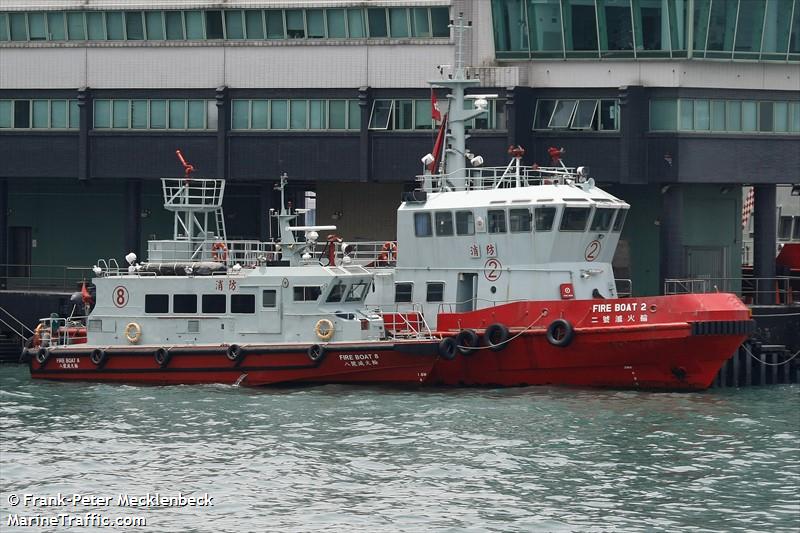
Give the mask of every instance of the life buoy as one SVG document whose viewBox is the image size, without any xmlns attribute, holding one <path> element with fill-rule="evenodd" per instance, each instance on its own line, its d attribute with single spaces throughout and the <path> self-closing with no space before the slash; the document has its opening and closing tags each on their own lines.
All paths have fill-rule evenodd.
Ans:
<svg viewBox="0 0 800 533">
<path fill-rule="evenodd" d="M 499 351 L 505 349 L 509 336 L 509 329 L 504 325 L 499 323 L 495 323 L 488 326 L 484 332 L 484 340 L 486 345 L 493 351 Z"/>
<path fill-rule="evenodd" d="M 36 327 L 33 334 L 31 338 L 31 347 L 36 347 L 41 345 L 42 337 L 42 332 L 44 328 L 44 324 L 40 322 Z"/>
<path fill-rule="evenodd" d="M 315 332 L 319 339 L 326 341 L 330 340 L 333 337 L 335 329 L 332 321 L 328 319 L 320 319 L 315 326 Z"/>
<path fill-rule="evenodd" d="M 244 353 L 240 346 L 236 344 L 231 344 L 227 349 L 226 356 L 229 360 L 237 363 L 240 362 L 244 355 Z"/>
<path fill-rule="evenodd" d="M 91 362 L 97 366 L 98 368 L 102 368 L 105 364 L 107 359 L 107 354 L 105 350 L 99 349 L 95 349 L 90 353 L 90 358 Z"/>
<path fill-rule="evenodd" d="M 36 360 L 39 364 L 41 369 L 44 367 L 49 359 L 50 355 L 50 351 L 45 348 L 40 348 L 36 355 Z"/>
<path fill-rule="evenodd" d="M 456 355 L 457 347 L 456 340 L 452 337 L 446 337 L 439 342 L 438 348 L 438 352 L 440 356 L 444 359 L 449 361 L 454 359 Z"/>
<path fill-rule="evenodd" d="M 455 339 L 457 346 L 459 352 L 464 355 L 468 355 L 474 351 L 474 348 L 478 346 L 479 340 L 478 334 L 472 329 L 463 329 L 458 334 Z"/>
<path fill-rule="evenodd" d="M 141 337 L 142 332 L 142 328 L 139 324 L 135 322 L 131 322 L 126 325 L 125 330 L 125 336 L 128 341 L 132 344 L 138 343 Z"/>
<path fill-rule="evenodd" d="M 398 248 L 396 242 L 392 241 L 388 241 L 383 244 L 381 249 L 382 251 L 379 256 L 379 261 L 389 262 L 393 262 L 397 260 Z"/>
<path fill-rule="evenodd" d="M 228 258 L 228 251 L 227 247 L 224 242 L 220 242 L 218 241 L 213 244 L 211 248 L 211 256 L 214 261 L 221 262 L 226 262 Z"/>
<path fill-rule="evenodd" d="M 318 344 L 312 344 L 307 350 L 307 354 L 309 358 L 312 362 L 320 362 L 324 358 L 325 354 L 325 347 Z"/>
<path fill-rule="evenodd" d="M 157 349 L 154 354 L 154 358 L 159 367 L 163 369 L 163 368 L 167 367 L 171 359 L 171 355 L 169 351 L 162 347 Z"/>
<path fill-rule="evenodd" d="M 574 335 L 574 328 L 570 322 L 564 319 L 560 318 L 553 321 L 548 327 L 546 331 L 546 339 L 553 345 L 559 347 L 566 347 L 572 342 Z"/>
</svg>

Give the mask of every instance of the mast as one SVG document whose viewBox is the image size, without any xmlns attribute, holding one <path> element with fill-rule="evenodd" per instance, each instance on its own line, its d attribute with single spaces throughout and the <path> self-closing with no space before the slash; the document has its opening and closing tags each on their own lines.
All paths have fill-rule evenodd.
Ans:
<svg viewBox="0 0 800 533">
<path fill-rule="evenodd" d="M 467 161 L 465 122 L 479 116 L 487 111 L 486 107 L 476 107 L 475 109 L 465 110 L 465 98 L 464 93 L 466 88 L 480 84 L 480 79 L 467 79 L 464 61 L 464 35 L 471 27 L 471 23 L 465 23 L 462 12 L 452 26 L 454 32 L 455 42 L 455 62 L 453 74 L 449 79 L 428 81 L 431 86 L 449 88 L 448 131 L 446 136 L 445 171 L 449 187 L 454 190 L 466 190 L 466 169 Z"/>
</svg>

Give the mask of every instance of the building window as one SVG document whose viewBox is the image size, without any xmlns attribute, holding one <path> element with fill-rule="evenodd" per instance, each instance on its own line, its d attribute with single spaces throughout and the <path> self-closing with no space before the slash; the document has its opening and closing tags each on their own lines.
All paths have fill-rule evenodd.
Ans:
<svg viewBox="0 0 800 533">
<path fill-rule="evenodd" d="M 453 236 L 453 221 L 451 212 L 447 211 L 448 212 L 439 212 L 435 213 L 436 231 L 437 236 Z"/>
<path fill-rule="evenodd" d="M 456 211 L 456 233 L 459 235 L 474 235 L 475 231 L 473 212 L 469 211 Z"/>
<path fill-rule="evenodd" d="M 488 228 L 488 233 L 506 233 L 507 229 L 506 222 L 506 214 L 505 210 L 488 210 L 487 214 Z"/>
<path fill-rule="evenodd" d="M 560 225 L 560 231 L 576 231 L 581 232 L 586 230 L 587 224 L 591 208 L 575 207 L 565 207 L 563 213 Z"/>
<path fill-rule="evenodd" d="M 434 128 L 436 124 L 431 115 L 431 99 L 375 99 L 373 103 L 369 125 L 370 130 L 429 130 Z M 465 128 L 470 129 L 506 129 L 505 100 L 490 100 L 487 113 L 478 117 L 465 122 Z M 473 105 L 471 101 L 466 101 L 464 109 L 472 109 Z"/>
<path fill-rule="evenodd" d="M 197 313 L 197 294 L 175 294 L 173 297 L 173 313 Z"/>
<path fill-rule="evenodd" d="M 145 297 L 145 313 L 152 314 L 164 314 L 168 313 L 169 300 L 169 296 L 165 294 L 147 294 Z"/>
<path fill-rule="evenodd" d="M 231 297 L 231 313 L 238 314 L 251 314 L 255 313 L 255 294 L 233 294 Z"/>
<path fill-rule="evenodd" d="M 277 291 L 273 289 L 267 290 L 262 290 L 262 308 L 277 308 Z"/>
<path fill-rule="evenodd" d="M 616 99 L 570 99 L 548 100 L 537 100 L 533 123 L 533 130 L 562 130 L 567 129 L 587 131 L 619 131 L 619 105 Z"/>
<path fill-rule="evenodd" d="M 431 302 L 444 302 L 444 282 L 427 282 L 426 287 L 426 301 L 430 303 Z"/>
<path fill-rule="evenodd" d="M 294 301 L 299 302 L 314 302 L 318 300 L 321 294 L 321 286 L 295 286 L 293 290 Z"/>
<path fill-rule="evenodd" d="M 216 106 L 214 100 L 157 100 L 95 99 L 94 104 L 94 129 L 130 129 L 145 130 L 150 129 L 201 130 L 216 129 Z"/>
<path fill-rule="evenodd" d="M 413 283 L 407 282 L 399 282 L 395 284 L 395 303 L 408 303 L 412 302 Z"/>
<path fill-rule="evenodd" d="M 800 101 L 763 101 L 739 100 L 715 100 L 683 98 L 679 99 L 651 99 L 650 104 L 650 131 L 679 131 L 761 134 L 783 134 L 800 132 Z"/>
<path fill-rule="evenodd" d="M 791 236 L 792 230 L 792 216 L 782 216 L 779 218 L 778 231 L 778 239 L 783 240 L 789 240 Z"/>
<path fill-rule="evenodd" d="M 67 129 L 77 129 L 79 122 L 77 100 L 55 99 L 51 100 L 37 99 L 35 100 L 0 100 L 0 129 L 52 129 L 56 130 Z"/>
<path fill-rule="evenodd" d="M 233 130 L 284 130 L 288 129 L 301 130 L 360 130 L 360 108 L 357 100 L 308 100 L 302 99 L 248 100 L 236 99 L 232 101 L 231 126 Z"/>
</svg>

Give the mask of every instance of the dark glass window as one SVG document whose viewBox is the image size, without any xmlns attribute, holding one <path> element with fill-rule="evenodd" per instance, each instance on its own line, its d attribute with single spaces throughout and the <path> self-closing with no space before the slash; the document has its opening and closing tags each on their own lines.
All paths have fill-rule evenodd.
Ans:
<svg viewBox="0 0 800 533">
<path fill-rule="evenodd" d="M 413 283 L 395 283 L 395 302 L 400 303 L 408 303 L 412 301 Z"/>
<path fill-rule="evenodd" d="M 280 10 L 266 10 L 266 16 L 267 38 L 270 39 L 282 39 L 285 37 L 283 15 Z"/>
<path fill-rule="evenodd" d="M 245 12 L 245 19 L 246 35 L 247 39 L 263 39 L 265 35 L 264 32 L 264 27 L 262 17 L 262 10 L 249 10 Z"/>
<path fill-rule="evenodd" d="M 277 307 L 277 294 L 276 290 L 263 290 L 262 295 L 262 307 L 267 308 L 273 308 Z"/>
<path fill-rule="evenodd" d="M 347 294 L 345 301 L 348 302 L 359 302 L 365 298 L 369 284 L 361 282 L 353 284 Z"/>
<path fill-rule="evenodd" d="M 431 236 L 432 234 L 431 218 L 430 213 L 424 212 L 420 213 L 414 213 L 414 219 L 415 235 L 418 237 L 424 237 Z"/>
<path fill-rule="evenodd" d="M 445 299 L 443 297 L 444 289 L 444 282 L 428 282 L 427 287 L 426 302 L 441 302 Z"/>
<path fill-rule="evenodd" d="M 211 294 L 213 295 L 202 295 L 202 313 L 219 314 L 224 314 L 226 311 L 226 299 L 225 295 Z"/>
<path fill-rule="evenodd" d="M 602 208 L 596 208 L 595 213 L 590 228 L 593 231 L 607 231 L 610 229 L 614 213 L 614 209 Z"/>
<path fill-rule="evenodd" d="M 560 231 L 585 231 L 588 220 L 590 208 L 578 207 L 566 207 L 564 210 L 560 226 Z"/>
<path fill-rule="evenodd" d="M 556 207 L 538 207 L 534 209 L 535 229 L 537 231 L 551 231 L 553 226 L 556 212 Z"/>
<path fill-rule="evenodd" d="M 294 301 L 317 301 L 321 294 L 321 287 L 317 286 L 295 286 L 293 291 L 294 293 Z"/>
<path fill-rule="evenodd" d="M 436 230 L 436 236 L 453 236 L 453 227 L 452 212 L 435 212 Z"/>
<path fill-rule="evenodd" d="M 627 210 L 621 209 L 617 213 L 617 215 L 613 225 L 613 232 L 620 232 L 624 224 L 627 213 Z"/>
<path fill-rule="evenodd" d="M 169 296 L 165 294 L 150 294 L 145 296 L 145 313 L 155 313 L 164 314 L 168 313 L 169 300 Z"/>
<path fill-rule="evenodd" d="M 473 212 L 469 211 L 458 211 L 456 214 L 456 230 L 458 235 L 472 235 L 475 233 Z"/>
<path fill-rule="evenodd" d="M 223 39 L 224 37 L 222 17 L 222 11 L 205 11 L 206 25 L 206 39 Z"/>
<path fill-rule="evenodd" d="M 582 1 L 580 2 L 587 5 L 576 5 L 577 1 L 573 0 L 571 7 L 571 32 L 568 32 L 567 39 L 567 50 L 596 52 L 598 48 L 597 38 L 596 15 L 594 2 Z"/>
<path fill-rule="evenodd" d="M 30 100 L 19 100 L 14 102 L 14 128 L 30 128 Z"/>
<path fill-rule="evenodd" d="M 177 294 L 173 296 L 173 313 L 197 313 L 197 294 Z"/>
<path fill-rule="evenodd" d="M 255 294 L 235 294 L 231 296 L 231 313 L 244 314 L 250 314 L 255 313 Z"/>
<path fill-rule="evenodd" d="M 125 12 L 126 34 L 128 40 L 144 40 L 144 27 L 142 15 L 142 12 L 135 11 L 137 12 Z"/>
<path fill-rule="evenodd" d="M 509 214 L 509 224 L 511 232 L 531 232 L 531 212 L 526 208 L 524 209 L 510 209 Z"/>
<path fill-rule="evenodd" d="M 779 220 L 778 231 L 778 238 L 781 240 L 789 240 L 790 238 L 792 226 L 792 217 L 788 216 L 781 216 Z"/>
<path fill-rule="evenodd" d="M 373 38 L 380 37 L 387 37 L 388 35 L 387 31 L 386 10 L 385 8 L 369 8 L 368 11 L 369 37 Z"/>
<path fill-rule="evenodd" d="M 286 16 L 286 29 L 288 38 L 306 38 L 303 10 L 286 10 L 285 14 Z"/>
<path fill-rule="evenodd" d="M 326 302 L 331 303 L 337 303 L 341 301 L 345 291 L 346 285 L 338 281 L 332 288 L 326 299 Z"/>
<path fill-rule="evenodd" d="M 795 216 L 794 219 L 794 223 L 792 235 L 792 239 L 795 240 L 800 240 L 800 216 Z"/>
<path fill-rule="evenodd" d="M 243 13 L 238 10 L 227 10 L 225 13 L 225 35 L 227 39 L 235 40 L 244 39 L 244 31 Z"/>
<path fill-rule="evenodd" d="M 506 221 L 505 210 L 490 210 L 487 212 L 488 224 L 488 233 L 505 233 L 507 230 Z"/>
<path fill-rule="evenodd" d="M 166 38 L 169 40 L 183 40 L 184 36 L 183 19 L 180 11 L 167 11 L 164 13 L 166 26 Z"/>
<path fill-rule="evenodd" d="M 435 7 L 431 9 L 431 24 L 433 37 L 450 37 L 449 20 L 449 8 L 445 7 Z"/>
<path fill-rule="evenodd" d="M 310 9 L 306 11 L 307 34 L 309 38 L 325 38 L 325 25 L 323 13 L 322 9 Z"/>
</svg>

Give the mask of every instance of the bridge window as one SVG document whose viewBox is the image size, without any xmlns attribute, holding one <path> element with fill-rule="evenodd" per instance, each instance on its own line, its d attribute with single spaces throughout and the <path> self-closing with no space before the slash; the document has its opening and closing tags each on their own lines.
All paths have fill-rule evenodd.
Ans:
<svg viewBox="0 0 800 533">
<path fill-rule="evenodd" d="M 277 307 L 277 291 L 273 289 L 268 290 L 262 290 L 262 308 L 273 308 Z"/>
<path fill-rule="evenodd" d="M 444 282 L 427 282 L 427 287 L 426 302 L 444 302 Z"/>
<path fill-rule="evenodd" d="M 560 226 L 560 231 L 585 231 L 587 225 L 589 214 L 591 209 L 582 207 L 566 207 L 563 213 Z"/>
<path fill-rule="evenodd" d="M 453 236 L 453 224 L 452 213 L 448 211 L 449 212 L 439 212 L 435 213 L 436 231 L 437 236 Z"/>
<path fill-rule="evenodd" d="M 470 211 L 456 211 L 456 231 L 458 235 L 474 235 L 475 231 L 473 213 Z"/>
<path fill-rule="evenodd" d="M 407 282 L 399 282 L 395 284 L 395 303 L 408 303 L 412 302 L 413 283 Z"/>
<path fill-rule="evenodd" d="M 596 210 L 590 227 L 591 231 L 607 231 L 610 229 L 615 210 L 612 209 L 604 208 L 597 208 Z"/>
<path fill-rule="evenodd" d="M 224 314 L 226 311 L 226 299 L 225 295 L 215 294 L 210 295 L 202 295 L 202 313 L 213 314 Z"/>
<path fill-rule="evenodd" d="M 613 225 L 613 232 L 619 232 L 621 231 L 625 221 L 627 213 L 627 210 L 623 209 L 618 210 L 616 218 Z"/>
<path fill-rule="evenodd" d="M 556 212 L 556 207 L 538 207 L 534 209 L 535 231 L 548 231 L 552 230 Z"/>
<path fill-rule="evenodd" d="M 337 303 L 341 301 L 343 296 L 344 296 L 346 285 L 338 281 L 332 288 L 327 297 L 325 302 L 332 303 Z"/>
<path fill-rule="evenodd" d="M 231 297 L 231 313 L 244 314 L 250 314 L 255 313 L 255 294 L 233 294 Z"/>
<path fill-rule="evenodd" d="M 197 294 L 177 294 L 173 296 L 173 313 L 197 313 Z"/>
<path fill-rule="evenodd" d="M 293 291 L 294 295 L 294 301 L 299 302 L 304 302 L 317 301 L 321 294 L 321 286 L 295 286 Z"/>
<path fill-rule="evenodd" d="M 145 313 L 164 314 L 168 313 L 169 300 L 169 296 L 165 294 L 149 294 L 145 296 Z"/>
<path fill-rule="evenodd" d="M 359 282 L 352 285 L 352 286 L 348 292 L 345 301 L 348 302 L 358 302 L 362 301 L 365 297 L 367 293 L 368 283 Z"/>
<path fill-rule="evenodd" d="M 505 210 L 490 210 L 487 212 L 488 224 L 488 233 L 505 233 L 507 230 Z"/>
<path fill-rule="evenodd" d="M 430 213 L 424 212 L 419 213 L 414 213 L 414 219 L 415 235 L 418 237 L 426 237 L 432 235 L 432 231 L 431 218 Z"/>
<path fill-rule="evenodd" d="M 510 209 L 509 214 L 509 224 L 511 232 L 531 232 L 531 223 L 532 215 L 528 209 Z"/>
</svg>

